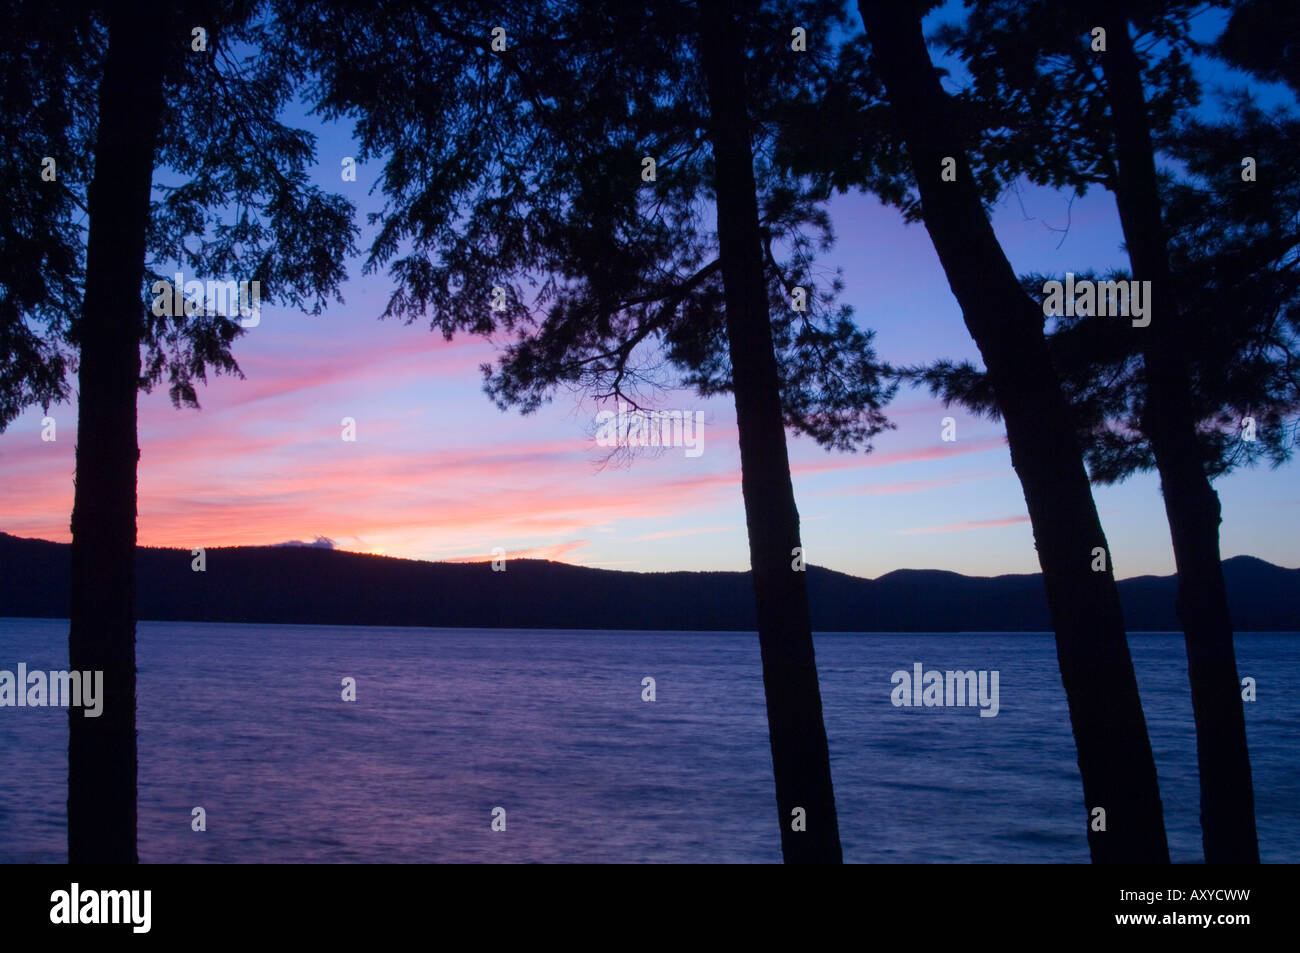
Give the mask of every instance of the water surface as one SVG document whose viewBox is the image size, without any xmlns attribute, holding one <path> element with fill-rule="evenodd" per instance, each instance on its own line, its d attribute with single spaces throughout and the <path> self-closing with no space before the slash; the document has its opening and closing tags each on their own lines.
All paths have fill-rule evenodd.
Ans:
<svg viewBox="0 0 1300 953">
<path fill-rule="evenodd" d="M 138 632 L 139 852 L 144 862 L 426 862 L 430 861 L 771 862 L 780 860 L 758 647 L 754 634 L 318 627 L 144 622 Z M 1086 813 L 1051 634 L 824 634 L 816 642 L 845 859 L 860 862 L 1087 862 Z M 1300 637 L 1270 633 L 1237 636 L 1240 672 L 1258 679 L 1258 702 L 1246 705 L 1262 853 L 1269 862 L 1300 862 L 1300 694 Z M 0 720 L 0 861 L 65 861 L 67 715 L 60 709 L 2 708 Z M 1184 863 L 1201 860 L 1194 733 L 1181 634 L 1136 634 L 1129 636 L 1156 757 L 1173 858 Z M 981 719 L 976 708 L 896 708 L 890 703 L 891 673 L 920 661 L 926 668 L 999 670 L 999 714 Z M 67 668 L 67 621 L 0 618 L 0 669 Z M 207 832 L 191 831 L 191 808 L 206 808 Z M 341 701 L 343 677 L 357 679 L 357 701 Z M 506 832 L 490 830 L 493 807 L 506 809 Z M 656 701 L 641 701 L 645 676 L 656 679 Z"/>
</svg>

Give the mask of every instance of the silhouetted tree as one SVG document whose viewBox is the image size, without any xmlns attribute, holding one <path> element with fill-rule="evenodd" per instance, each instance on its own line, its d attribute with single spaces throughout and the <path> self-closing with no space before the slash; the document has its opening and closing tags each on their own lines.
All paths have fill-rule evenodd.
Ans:
<svg viewBox="0 0 1300 953">
<path fill-rule="evenodd" d="M 107 16 L 107 49 L 100 88 L 93 175 L 88 190 L 88 235 L 83 313 L 73 329 L 78 352 L 78 429 L 71 551 L 69 660 L 71 669 L 104 672 L 104 701 L 101 716 L 90 720 L 69 709 L 68 857 L 71 863 L 136 863 L 135 597 L 136 487 L 136 394 L 139 387 L 141 298 L 156 140 L 162 118 L 165 60 L 156 48 L 155 31 L 170 33 L 161 2 L 111 6 Z"/>
<path fill-rule="evenodd" d="M 792 571 L 791 556 L 801 552 L 798 515 L 789 472 L 779 378 L 770 324 L 766 272 L 754 170 L 750 108 L 747 94 L 744 37 L 730 0 L 703 0 L 698 31 L 701 66 L 705 79 L 717 214 L 718 249 L 725 294 L 726 328 L 739 433 L 742 475 L 772 752 L 784 857 L 789 861 L 838 862 L 841 858 L 827 743 L 822 716 L 805 574 Z M 802 809 L 810 820 L 808 831 L 794 831 L 790 818 Z"/>
<path fill-rule="evenodd" d="M 1152 321 L 1144 340 L 1145 405 L 1142 420 L 1160 475 L 1178 575 L 1177 610 L 1184 629 L 1197 734 L 1201 789 L 1201 818 L 1206 860 L 1211 863 L 1259 862 L 1253 790 L 1230 615 L 1219 549 L 1220 502 L 1207 474 L 1197 434 L 1182 323 L 1184 307 L 1173 283 L 1159 193 L 1154 150 L 1140 63 L 1133 45 L 1127 12 L 1112 3 L 1102 3 L 1097 21 L 1107 30 L 1109 46 L 1102 60 L 1115 152 L 1115 196 L 1135 279 L 1152 281 Z"/>
<path fill-rule="evenodd" d="M 996 141 L 1003 174 L 1026 174 L 1035 181 L 1084 189 L 1097 183 L 1114 192 L 1135 279 L 1151 281 L 1153 314 L 1150 326 L 1128 330 L 1141 352 L 1141 396 L 1136 420 L 1160 476 L 1179 578 L 1178 613 L 1184 627 L 1198 740 L 1204 842 L 1207 862 L 1258 861 L 1249 760 L 1228 605 L 1219 552 L 1220 504 L 1210 482 L 1223 455 L 1208 447 L 1202 430 L 1206 407 L 1230 396 L 1221 390 L 1198 396 L 1194 364 L 1210 340 L 1220 347 L 1228 341 L 1195 313 L 1221 277 L 1207 271 L 1199 284 L 1193 267 L 1175 272 L 1156 159 L 1156 143 L 1173 144 L 1175 124 L 1199 103 L 1199 89 L 1190 61 L 1199 48 L 1191 37 L 1193 17 L 1206 5 L 1176 0 L 1125 5 L 1103 2 L 1009 4 L 1004 0 L 981 0 L 962 29 L 946 31 L 947 42 L 969 63 L 973 78 L 971 96 L 987 124 L 981 140 Z M 1237 180 L 1242 153 L 1220 166 L 1221 189 L 1263 191 L 1264 183 Z M 1112 450 L 1125 444 L 1098 431 Z M 1225 268 L 1231 256 L 1225 252 L 1214 259 Z M 1212 267 L 1203 252 L 1195 265 Z M 1238 338 L 1237 347 L 1249 349 L 1249 338 Z M 1225 324 L 1241 329 L 1240 315 Z M 1145 49 L 1138 54 L 1133 30 Z"/>
<path fill-rule="evenodd" d="M 355 114 L 363 153 L 386 158 L 381 184 L 389 199 L 366 267 L 388 264 L 398 286 L 384 314 L 409 319 L 428 316 L 442 333 L 510 334 L 499 363 L 485 369 L 487 391 L 500 406 L 534 410 L 561 385 L 636 403 L 638 389 L 662 387 L 669 372 L 701 394 L 734 393 L 780 826 L 786 861 L 839 861 L 841 857 L 804 575 L 794 569 L 800 541 L 783 428 L 791 426 L 834 448 L 865 444 L 885 423 L 878 409 L 885 398 L 867 335 L 831 305 L 836 288 L 811 280 L 812 234 L 830 240 L 820 193 L 769 164 L 770 118 L 815 54 L 791 50 L 792 27 L 803 26 L 828 51 L 833 4 L 768 2 L 741 22 L 729 4 L 700 3 L 503 4 L 485 12 L 450 3 L 381 3 L 368 17 L 341 16 L 328 4 L 286 3 L 283 13 L 291 54 L 322 76 L 318 98 L 327 115 Z M 789 307 L 796 285 L 808 290 L 808 312 Z M 658 160 L 654 182 L 641 180 L 644 156 Z M 491 310 L 494 286 L 508 292 L 501 311 Z M 806 811 L 806 831 L 792 826 L 794 808 Z"/>
<path fill-rule="evenodd" d="M 104 671 L 104 711 L 94 720 L 70 710 L 68 832 L 70 862 L 136 862 L 135 577 L 137 437 L 136 395 L 166 378 L 173 403 L 197 406 L 194 385 L 208 370 L 239 374 L 229 347 L 241 330 L 235 317 L 208 312 L 204 301 L 161 314 L 146 302 L 146 275 L 177 264 L 208 276 L 261 280 L 266 300 L 322 308 L 325 294 L 336 293 L 355 233 L 349 204 L 308 184 L 305 169 L 312 156 L 312 137 L 279 124 L 276 114 L 293 89 L 275 65 L 239 56 L 260 37 L 256 3 L 198 2 L 185 9 L 151 0 L 85 11 L 77 29 L 50 38 L 49 54 L 59 59 L 67 106 L 36 113 L 41 136 L 63 165 L 61 198 L 23 194 L 19 207 L 38 209 L 49 237 L 14 243 L 23 257 L 4 272 L 8 327 L 44 320 L 44 335 L 18 344 L 31 352 L 27 390 L 9 388 L 14 413 L 27 403 L 62 396 L 67 347 L 76 351 L 79 408 L 71 555 L 69 656 L 73 669 Z M 58 86 L 51 60 L 32 55 L 15 63 L 12 77 Z M 87 213 L 84 288 L 77 294 L 81 276 L 74 207 Z M 27 154 L 19 165 L 33 169 L 20 186 L 28 192 L 48 185 L 34 175 L 36 159 Z M 24 288 L 16 277 L 24 267 L 50 290 Z M 55 313 L 72 306 L 78 317 Z"/>
<path fill-rule="evenodd" d="M 1013 463 L 1024 490 L 1056 634 L 1059 664 L 1071 714 L 1087 808 L 1106 810 L 1106 831 L 1088 827 L 1092 858 L 1099 862 L 1168 862 L 1168 854 L 1154 762 L 1136 684 L 1108 548 L 1091 493 L 1069 406 L 1048 356 L 1041 308 L 1023 292 L 982 207 L 989 181 L 975 176 L 962 134 L 974 120 L 943 89 L 922 35 L 921 16 L 928 5 L 862 1 L 858 4 L 870 39 L 871 61 L 861 65 L 862 91 L 843 91 L 829 104 L 846 115 L 847 143 L 823 158 L 840 185 L 864 182 L 924 222 L 988 372 L 989 386 L 1005 424 Z M 873 125 L 878 130 L 891 130 L 905 147 L 919 200 L 899 174 L 904 165 L 896 146 L 869 148 L 860 133 Z M 884 84 L 890 126 L 881 125 L 877 84 Z M 854 149 L 862 145 L 861 170 L 853 169 Z M 950 180 L 943 179 L 945 165 L 956 172 Z M 1105 568 L 1093 570 L 1100 551 Z"/>
<path fill-rule="evenodd" d="M 1207 473 L 1214 479 L 1242 466 L 1286 464 L 1296 450 L 1296 416 L 1300 411 L 1300 265 L 1300 178 L 1293 167 L 1300 152 L 1300 124 L 1295 119 L 1267 115 L 1247 103 L 1235 103 L 1231 117 L 1215 122 L 1188 121 L 1164 138 L 1166 150 L 1182 171 L 1161 182 L 1174 282 L 1185 306 L 1182 318 L 1198 435 Z M 1071 403 L 1092 482 L 1109 485 L 1157 467 L 1142 425 L 1144 394 L 1141 341 L 1125 323 L 1103 314 L 1052 316 L 1047 343 Z M 998 412 L 985 373 L 968 362 L 943 361 L 921 368 L 899 369 L 904 378 L 924 383 L 945 400 L 996 419 Z M 1221 188 L 1223 169 L 1238 162 L 1243 149 L 1259 160 L 1260 188 Z M 1041 300 L 1047 280 L 1065 281 L 1064 275 L 1029 274 L 1021 278 L 1026 293 Z M 1096 273 L 1076 268 L 1074 281 L 1130 280 L 1129 272 Z"/>
</svg>

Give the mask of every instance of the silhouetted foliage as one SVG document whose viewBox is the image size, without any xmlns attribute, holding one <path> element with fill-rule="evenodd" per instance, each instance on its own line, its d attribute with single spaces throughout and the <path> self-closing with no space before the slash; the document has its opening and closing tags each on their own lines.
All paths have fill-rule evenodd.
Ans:
<svg viewBox="0 0 1300 953">
<path fill-rule="evenodd" d="M 1300 96 L 1300 7 L 1288 0 L 1237 0 L 1227 26 L 1214 45 L 1215 52 L 1228 62 L 1265 79 L 1284 82 Z"/>
<path fill-rule="evenodd" d="M 1056 636 L 1061 675 L 1069 704 L 1086 804 L 1121 804 L 1122 825 L 1101 833 L 1089 827 L 1089 849 L 1097 862 L 1167 862 L 1169 857 L 1153 756 L 1125 635 L 1122 611 L 1110 560 L 1094 572 L 1085 554 L 1110 551 L 1089 488 L 1069 405 L 1044 339 L 1041 310 L 1020 286 L 987 217 L 991 166 L 969 158 L 972 132 L 981 117 L 974 103 L 946 93 L 922 34 L 921 15 L 932 4 L 903 5 L 862 0 L 859 5 L 870 43 L 870 56 L 856 73 L 863 86 L 858 101 L 882 138 L 905 145 L 908 165 L 867 161 L 858 175 L 843 165 L 844 155 L 831 155 L 830 162 L 796 146 L 785 152 L 791 162 L 829 177 L 843 187 L 868 186 L 925 224 L 966 324 L 987 367 L 990 386 L 983 399 L 995 403 L 1006 425 L 1012 461 L 1024 491 Z M 945 181 L 940 170 L 950 164 L 955 175 Z M 872 101 L 884 93 L 888 107 Z"/>
<path fill-rule="evenodd" d="M 6 149 L 3 169 L 16 212 L 0 231 L 0 338 L 7 360 L 0 381 L 0 425 L 33 403 L 45 404 L 68 397 L 66 375 L 75 365 L 78 375 L 77 475 L 71 524 L 70 659 L 75 667 L 105 671 L 105 715 L 94 720 L 70 720 L 68 830 L 70 860 L 77 862 L 134 862 L 136 769 L 133 551 L 136 538 L 137 394 L 166 380 L 173 404 L 197 406 L 195 386 L 208 372 L 240 374 L 230 346 L 242 330 L 236 316 L 205 313 L 203 306 L 154 315 L 147 289 L 177 265 L 206 279 L 260 280 L 265 300 L 319 310 L 327 296 L 337 294 L 356 232 L 350 204 L 309 184 L 313 138 L 277 121 L 294 88 L 272 60 L 258 58 L 260 4 L 213 0 L 178 9 L 158 1 L 96 9 L 5 5 L 3 14 L 15 37 L 0 61 Z M 40 179 L 38 161 L 44 153 L 57 159 L 57 180 Z M 206 50 L 192 48 L 194 25 L 206 31 Z M 34 92 L 36 106 L 18 102 Z"/>
<path fill-rule="evenodd" d="M 838 859 L 838 840 L 822 841 L 834 819 L 802 575 L 790 570 L 791 550 L 799 544 L 782 423 L 838 450 L 865 446 L 887 424 L 880 409 L 890 395 L 865 332 L 836 301 L 839 279 L 816 272 L 813 256 L 831 242 L 826 189 L 771 162 L 780 107 L 831 48 L 830 29 L 843 17 L 832 2 L 770 2 L 734 21 L 727 6 L 662 1 L 632 6 L 616 3 L 500 4 L 488 10 L 457 3 L 382 3 L 366 16 L 342 15 L 328 3 L 283 3 L 288 57 L 304 75 L 320 76 L 313 98 L 327 117 L 354 116 L 362 157 L 384 159 L 380 185 L 387 198 L 366 268 L 388 267 L 396 286 L 384 314 L 408 321 L 425 318 L 446 336 L 466 331 L 497 339 L 503 356 L 485 371 L 485 389 L 498 406 L 532 412 L 562 388 L 640 406 L 669 386 L 686 386 L 705 396 L 732 391 L 736 400 L 780 806 L 800 787 L 819 791 L 791 804 L 817 804 L 819 831 L 791 840 L 782 815 L 786 855 Z M 706 40 L 722 36 L 743 52 L 724 89 L 709 81 Z M 790 51 L 790 24 L 802 25 L 814 39 L 805 54 Z M 718 113 L 715 98 L 735 91 L 737 115 Z M 790 308 L 794 287 L 807 290 L 807 312 Z M 644 156 L 657 162 L 653 182 L 642 178 Z M 494 287 L 506 291 L 503 309 L 491 310 Z M 802 683 L 783 688 L 783 672 L 796 672 Z M 504 28 L 504 50 L 491 46 L 496 27 Z M 756 221 L 745 223 L 747 201 L 756 204 Z M 723 232 L 739 235 L 729 256 Z"/>
<path fill-rule="evenodd" d="M 283 16 L 291 38 L 284 55 L 323 77 L 313 96 L 325 117 L 356 115 L 361 160 L 383 158 L 380 186 L 388 199 L 365 264 L 368 273 L 387 267 L 396 285 L 384 314 L 410 322 L 427 318 L 444 335 L 467 331 L 500 340 L 503 355 L 485 375 L 487 392 L 498 405 L 532 412 L 562 389 L 639 404 L 663 388 L 686 385 L 706 397 L 730 388 L 718 250 L 711 224 L 711 158 L 703 93 L 692 39 L 695 5 L 666 2 L 643 9 L 612 4 L 506 4 L 490 11 L 462 3 L 380 4 L 366 17 L 331 12 L 330 4 L 286 4 Z M 834 239 L 822 202 L 828 193 L 770 163 L 770 129 L 779 101 L 798 87 L 806 61 L 826 56 L 825 29 L 806 55 L 771 55 L 789 47 L 789 30 L 772 24 L 804 23 L 816 37 L 819 23 L 834 22 L 830 4 L 806 2 L 746 18 L 763 244 L 787 425 L 833 448 L 863 447 L 887 423 L 879 410 L 892 393 L 880 380 L 869 331 L 856 327 L 847 308 L 834 304 L 840 280 L 816 270 L 814 256 Z M 809 289 L 808 312 L 791 310 L 790 288 Z M 492 28 L 508 26 L 506 51 L 491 51 Z M 656 181 L 641 181 L 644 156 L 657 158 Z M 505 310 L 489 308 L 494 286 L 507 290 Z"/>
<path fill-rule="evenodd" d="M 941 31 L 942 40 L 967 63 L 973 80 L 966 93 L 985 120 L 974 141 L 999 155 L 999 175 L 1082 191 L 1100 184 L 1115 195 L 1134 278 L 1148 282 L 1160 307 L 1149 328 L 1103 327 L 1112 318 L 1058 318 L 1050 352 L 1067 386 L 1094 480 L 1111 483 L 1143 469 L 1158 469 L 1180 578 L 1177 606 L 1185 631 L 1198 737 L 1206 859 L 1211 862 L 1257 862 L 1250 769 L 1219 545 L 1220 505 L 1210 480 L 1242 462 L 1286 460 L 1294 439 L 1285 417 L 1297 409 L 1293 260 L 1295 256 L 1294 120 L 1282 113 L 1267 118 L 1244 93 L 1238 94 L 1225 119 L 1208 122 L 1195 114 L 1201 93 L 1191 58 L 1207 49 L 1192 39 L 1194 16 L 1220 4 L 1159 0 L 1123 5 L 1082 0 L 1009 4 L 1003 0 L 973 0 L 965 23 Z M 986 393 L 971 378 L 972 367 L 939 367 L 919 372 L 933 389 L 954 398 L 968 387 L 975 407 L 987 409 Z M 1270 162 L 1268 180 L 1241 176 L 1243 155 Z M 1229 46 L 1241 55 L 1243 36 L 1239 29 Z"/>
<path fill-rule="evenodd" d="M 1213 479 L 1240 465 L 1286 463 L 1295 449 L 1300 398 L 1300 316 L 1297 312 L 1296 258 L 1300 207 L 1296 162 L 1299 126 L 1287 111 L 1265 112 L 1244 92 L 1233 94 L 1221 117 L 1209 121 L 1181 111 L 1199 102 L 1199 90 L 1190 73 L 1187 12 L 1201 4 L 1147 11 L 1149 26 L 1137 33 L 1138 41 L 1176 37 L 1175 51 L 1148 67 L 1147 79 L 1158 91 L 1153 127 L 1167 161 L 1161 185 L 1174 286 L 1205 470 Z M 982 148 L 1011 149 L 1001 167 L 1008 183 L 1021 174 L 1035 182 L 1083 190 L 1093 183 L 1112 188 L 1115 180 L 1103 113 L 1093 134 L 1084 138 L 1068 107 L 1074 96 L 1101 96 L 1099 59 L 1075 33 L 1058 53 L 1031 54 L 1020 24 L 1048 18 L 1047 36 L 1061 37 L 1062 5 L 977 4 L 964 28 L 944 28 L 936 34 L 970 62 L 978 80 L 971 96 L 984 105 L 1011 103 L 1000 126 L 980 131 Z M 1050 347 L 1073 407 L 1092 480 L 1108 485 L 1156 467 L 1140 420 L 1145 406 L 1141 334 L 1114 317 L 1060 316 L 1047 319 Z M 935 394 L 986 416 L 997 416 L 986 379 L 972 364 L 940 361 L 927 368 L 905 368 L 902 378 L 923 382 Z M 1043 282 L 1064 277 L 1033 274 L 1022 277 L 1025 291 L 1041 301 Z M 1257 181 L 1244 184 L 1238 175 L 1243 155 L 1257 160 Z M 1128 280 L 1131 273 L 1096 274 L 1080 267 L 1075 280 Z M 1255 440 L 1242 440 L 1244 418 L 1255 420 Z M 1023 60 L 1018 74 L 1005 60 Z M 1054 56 L 1070 67 L 1060 73 Z M 1043 110 L 1025 111 L 1042 100 Z"/>
<path fill-rule="evenodd" d="M 27 38 L 27 43 L 8 43 L 0 47 L 0 180 L 6 196 L 6 214 L 0 217 L 0 432 L 30 405 L 46 408 L 69 397 L 67 374 L 76 359 L 65 338 L 80 304 L 80 285 L 84 269 L 84 229 L 79 220 L 86 181 L 86 140 L 67 136 L 67 129 L 93 127 L 93 94 L 88 78 L 66 72 L 66 55 L 75 49 L 92 64 L 100 54 L 88 8 L 78 4 L 7 2 L 0 4 L 0 31 L 6 36 Z M 53 181 L 43 180 L 44 157 L 54 158 Z"/>
</svg>

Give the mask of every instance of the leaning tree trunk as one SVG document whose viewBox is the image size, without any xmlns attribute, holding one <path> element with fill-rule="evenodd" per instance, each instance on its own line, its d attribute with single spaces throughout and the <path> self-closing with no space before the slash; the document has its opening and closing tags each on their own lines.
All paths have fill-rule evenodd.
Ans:
<svg viewBox="0 0 1300 953">
<path fill-rule="evenodd" d="M 980 350 L 1006 427 L 1013 465 L 1022 484 L 1046 588 L 1089 818 L 1088 841 L 1094 862 L 1168 862 L 1169 857 L 1154 762 L 1127 641 L 1111 560 L 1065 397 L 1047 354 L 1041 310 L 1024 294 L 986 216 L 966 162 L 951 101 L 943 91 L 928 53 L 915 5 L 889 0 L 858 0 L 872 45 L 872 59 L 883 79 L 915 171 L 926 226 L 970 332 Z M 957 181 L 941 181 L 940 171 L 945 158 L 956 160 Z M 1105 831 L 1097 830 L 1092 818 L 1096 807 L 1105 810 Z M 1104 571 L 1092 571 L 1097 548 L 1105 554 Z"/>
<path fill-rule="evenodd" d="M 103 712 L 91 719 L 78 709 L 69 710 L 68 856 L 71 863 L 136 863 L 135 580 L 137 434 L 136 401 L 140 371 L 139 348 L 144 305 L 142 291 L 155 142 L 162 109 L 159 26 L 151 3 L 109 4 L 107 53 L 101 86 L 94 174 L 88 190 L 89 227 L 84 308 L 75 332 L 80 350 L 75 492 L 72 519 L 69 662 L 73 670 L 103 671 Z"/>
<path fill-rule="evenodd" d="M 790 474 L 775 353 L 770 326 L 744 80 L 745 62 L 733 10 L 727 0 L 702 0 L 699 54 L 706 78 L 714 159 L 719 241 L 749 543 L 783 856 L 787 862 L 842 862 L 842 857 L 812 635 L 805 573 L 792 568 L 800 545 L 799 523 Z"/>
<path fill-rule="evenodd" d="M 1153 150 L 1139 65 L 1123 11 L 1105 4 L 1098 24 L 1106 29 L 1108 48 L 1101 56 L 1115 138 L 1117 166 L 1116 199 L 1135 279 L 1151 281 L 1152 297 L 1159 307 L 1148 327 L 1132 331 L 1143 336 L 1146 405 L 1141 420 L 1158 468 L 1177 569 L 1177 612 L 1184 629 L 1198 750 L 1203 846 L 1207 863 L 1259 863 L 1251 770 L 1229 609 L 1219 547 L 1220 502 L 1206 474 L 1178 321 L 1179 307 L 1173 286 L 1162 219 Z"/>
</svg>

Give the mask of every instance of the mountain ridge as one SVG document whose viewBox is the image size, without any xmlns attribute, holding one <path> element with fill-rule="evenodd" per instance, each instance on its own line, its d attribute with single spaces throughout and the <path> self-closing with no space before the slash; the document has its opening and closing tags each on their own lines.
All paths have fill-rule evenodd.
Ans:
<svg viewBox="0 0 1300 953">
<path fill-rule="evenodd" d="M 756 622 L 748 572 L 682 570 L 640 573 L 529 559 L 509 560 L 505 572 L 493 572 L 489 563 L 442 563 L 354 553 L 320 547 L 208 547 L 205 573 L 192 572 L 190 550 L 137 547 L 137 616 L 142 620 L 396 626 L 752 631 Z M 815 631 L 1047 631 L 1051 628 L 1040 574 L 975 577 L 943 570 L 898 569 L 871 580 L 816 566 L 808 567 L 808 582 Z M 0 616 L 63 618 L 67 615 L 69 544 L 0 534 Z M 1279 567 L 1250 555 L 1224 560 L 1234 624 L 1238 631 L 1300 631 L 1300 570 Z M 1146 575 L 1118 581 L 1129 631 L 1180 631 L 1174 610 L 1176 577 Z"/>
</svg>

